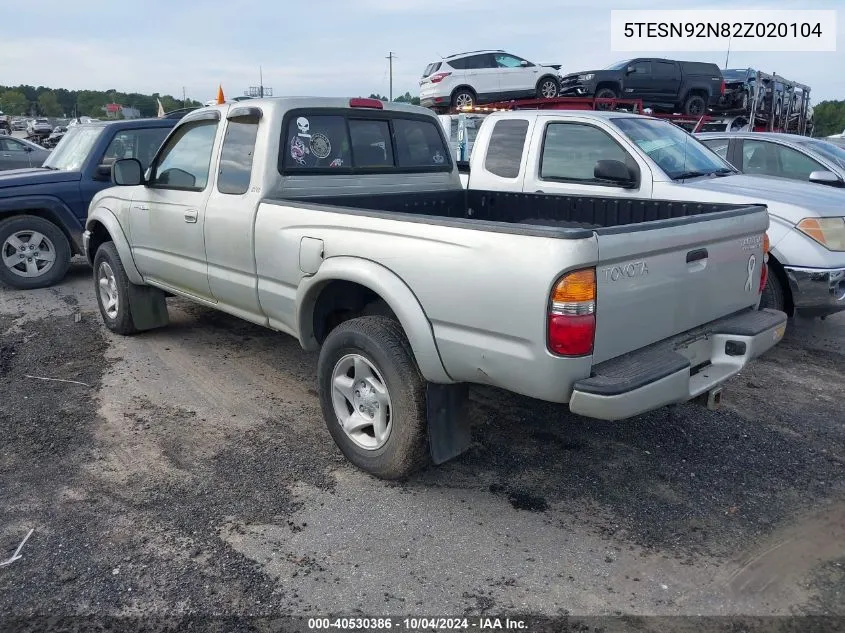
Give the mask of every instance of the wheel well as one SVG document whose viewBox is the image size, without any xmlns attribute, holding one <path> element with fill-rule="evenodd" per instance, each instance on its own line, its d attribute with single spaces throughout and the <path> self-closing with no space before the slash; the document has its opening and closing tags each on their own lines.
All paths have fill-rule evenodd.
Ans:
<svg viewBox="0 0 845 633">
<path fill-rule="evenodd" d="M 541 76 L 537 83 L 538 88 L 540 84 L 544 81 L 548 79 L 552 79 L 553 80 L 558 84 L 557 79 L 554 75 L 548 74 Z"/>
<path fill-rule="evenodd" d="M 91 235 L 89 241 L 88 256 L 88 260 L 91 265 L 93 265 L 93 261 L 99 247 L 105 242 L 114 241 L 104 224 L 99 222 L 95 222 L 90 229 Z"/>
<path fill-rule="evenodd" d="M 688 91 L 684 99 L 684 103 L 692 96 L 698 96 L 702 97 L 706 101 L 709 95 L 709 94 L 705 89 L 699 88 L 693 88 Z"/>
<path fill-rule="evenodd" d="M 454 99 L 455 94 L 456 94 L 460 91 L 469 91 L 477 100 L 477 95 L 476 91 L 467 85 L 460 85 L 453 90 L 451 94 L 451 99 Z"/>
<path fill-rule="evenodd" d="M 321 289 L 313 310 L 313 329 L 316 340 L 321 344 L 332 330 L 345 321 L 364 315 L 382 315 L 398 320 L 386 301 L 379 295 L 367 287 L 357 283 L 340 280 L 336 280 L 328 283 Z"/>
<path fill-rule="evenodd" d="M 4 212 L 0 217 L 0 221 L 16 217 L 27 216 L 27 215 L 41 218 L 50 222 L 56 226 L 65 236 L 69 243 L 72 254 L 81 254 L 78 242 L 69 232 L 63 222 L 59 221 L 58 217 L 53 211 L 43 208 L 29 209 L 18 211 Z"/>
<path fill-rule="evenodd" d="M 794 311 L 794 305 L 791 287 L 783 265 L 770 253 L 769 258 L 770 270 L 777 276 L 783 290 L 784 296 L 784 310 L 787 315 L 793 315 Z"/>
<path fill-rule="evenodd" d="M 617 83 L 613 82 L 609 82 L 605 81 L 606 82 L 599 83 L 596 87 L 595 92 L 597 95 L 599 91 L 605 89 L 610 89 L 614 91 L 617 95 L 620 94 L 619 87 Z"/>
</svg>

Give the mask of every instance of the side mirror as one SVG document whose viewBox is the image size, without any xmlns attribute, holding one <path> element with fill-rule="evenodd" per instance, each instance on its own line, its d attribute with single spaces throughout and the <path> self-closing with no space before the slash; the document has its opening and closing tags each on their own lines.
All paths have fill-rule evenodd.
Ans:
<svg viewBox="0 0 845 633">
<path fill-rule="evenodd" d="M 136 186 L 143 183 L 143 169 L 141 163 L 137 159 L 132 158 L 128 159 L 122 159 L 115 161 L 111 167 L 111 178 L 115 185 L 122 186 Z"/>
<path fill-rule="evenodd" d="M 529 64 L 526 60 L 522 60 L 520 63 L 520 66 L 523 67 L 528 67 L 529 65 Z"/>
<path fill-rule="evenodd" d="M 841 178 L 836 174 L 830 171 L 824 170 L 818 170 L 810 173 L 809 177 L 809 181 L 813 183 L 822 184 L 833 186 L 845 186 Z"/>
<path fill-rule="evenodd" d="M 601 181 L 609 182 L 621 187 L 630 188 L 636 187 L 636 180 L 630 169 L 624 162 L 616 160 L 600 160 L 596 162 L 594 170 L 594 178 Z"/>
<path fill-rule="evenodd" d="M 635 71 L 635 67 L 633 66 L 628 66 L 626 69 L 626 73 L 629 74 L 634 73 Z"/>
</svg>

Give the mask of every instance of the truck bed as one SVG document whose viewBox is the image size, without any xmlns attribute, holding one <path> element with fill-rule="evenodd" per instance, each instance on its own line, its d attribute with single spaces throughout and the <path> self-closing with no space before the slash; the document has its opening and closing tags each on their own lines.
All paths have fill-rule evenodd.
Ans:
<svg viewBox="0 0 845 633">
<path fill-rule="evenodd" d="M 502 223 L 518 225 L 538 226 L 564 230 L 557 232 L 559 237 L 583 238 L 585 233 L 612 234 L 631 230 L 631 225 L 660 221 L 662 226 L 689 223 L 702 216 L 721 214 L 726 216 L 757 212 L 760 206 L 628 198 L 545 194 L 475 190 L 461 190 L 367 194 L 323 195 L 291 198 L 275 197 L 265 199 L 265 202 L 278 203 L 298 202 L 331 207 L 333 213 L 345 208 L 352 212 L 381 215 L 385 213 L 398 213 L 416 215 L 418 221 L 430 220 L 436 223 L 436 218 Z"/>
</svg>

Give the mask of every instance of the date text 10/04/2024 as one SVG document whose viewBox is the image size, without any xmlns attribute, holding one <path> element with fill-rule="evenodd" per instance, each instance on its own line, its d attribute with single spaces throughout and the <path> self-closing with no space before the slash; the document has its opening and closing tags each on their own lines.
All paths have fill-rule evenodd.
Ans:
<svg viewBox="0 0 845 633">
<path fill-rule="evenodd" d="M 458 630 L 462 631 L 471 630 L 485 631 L 504 630 L 525 630 L 529 627 L 525 620 L 508 618 L 484 617 L 466 618 L 468 617 L 453 618 L 416 617 L 398 618 L 384 617 L 386 618 L 308 618 L 308 628 L 312 630 L 329 630 L 333 629 L 352 630 L 389 630 L 393 629 L 414 631 L 415 630 Z"/>
</svg>

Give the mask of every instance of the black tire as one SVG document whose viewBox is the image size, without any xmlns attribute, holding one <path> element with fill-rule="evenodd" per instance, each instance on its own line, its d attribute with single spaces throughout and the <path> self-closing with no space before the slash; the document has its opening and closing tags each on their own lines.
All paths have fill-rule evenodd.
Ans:
<svg viewBox="0 0 845 633">
<path fill-rule="evenodd" d="M 618 98 L 617 92 L 613 88 L 605 87 L 596 91 L 594 98 L 601 99 L 614 99 Z M 612 108 L 611 104 L 602 103 L 595 106 L 597 110 L 608 110 Z"/>
<path fill-rule="evenodd" d="M 44 218 L 30 215 L 22 215 L 6 219 L 0 223 L 0 281 L 15 288 L 27 290 L 52 286 L 64 278 L 70 265 L 71 249 L 68 239 L 59 227 Z M 30 246 L 34 248 L 21 251 L 6 242 L 18 234 L 29 234 L 28 241 L 35 234 L 39 234 L 46 238 L 37 245 L 26 243 L 23 247 Z M 27 257 L 21 258 L 21 265 L 7 265 L 5 259 L 15 254 L 46 253 L 51 250 L 54 258 L 51 264 L 42 260 Z M 30 259 L 37 267 L 41 261 L 41 273 L 31 277 L 25 277 L 15 272 L 21 266 L 26 266 Z"/>
<path fill-rule="evenodd" d="M 536 99 L 552 99 L 559 96 L 560 88 L 558 81 L 553 77 L 547 76 L 542 78 L 541 78 L 537 85 L 536 92 Z"/>
<path fill-rule="evenodd" d="M 416 364 L 408 341 L 399 322 L 382 316 L 367 316 L 348 320 L 331 331 L 323 344 L 318 361 L 318 377 L 320 400 L 325 422 L 332 437 L 347 459 L 359 468 L 381 479 L 395 480 L 407 477 L 430 463 L 426 418 L 426 384 Z M 362 356 L 373 365 L 383 379 L 390 396 L 390 432 L 384 444 L 377 448 L 367 449 L 360 446 L 343 430 L 339 417 L 335 412 L 333 397 L 333 374 L 338 362 L 349 354 Z"/>
<path fill-rule="evenodd" d="M 684 114 L 695 116 L 700 116 L 706 114 L 706 102 L 704 97 L 698 94 L 694 94 L 687 97 L 683 109 Z"/>
<path fill-rule="evenodd" d="M 109 241 L 102 244 L 96 252 L 93 264 L 93 272 L 94 290 L 100 312 L 106 327 L 113 332 L 122 335 L 132 335 L 139 331 L 134 322 L 131 314 L 129 290 L 131 282 L 129 280 L 114 243 Z M 115 283 L 115 288 L 118 299 L 116 310 L 116 314 L 110 315 L 108 309 L 104 304 L 104 298 L 100 286 L 101 271 L 101 267 L 105 264 L 111 269 Z"/>
<path fill-rule="evenodd" d="M 784 288 L 778 275 L 772 266 L 768 263 L 768 275 L 766 285 L 761 296 L 760 309 L 768 308 L 783 311 L 785 311 L 786 301 Z"/>
<path fill-rule="evenodd" d="M 463 88 L 457 90 L 453 93 L 451 102 L 453 107 L 474 107 L 477 103 L 477 98 L 473 91 Z"/>
</svg>

